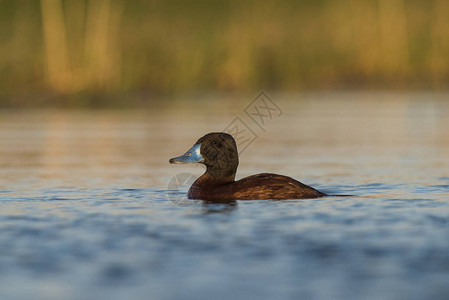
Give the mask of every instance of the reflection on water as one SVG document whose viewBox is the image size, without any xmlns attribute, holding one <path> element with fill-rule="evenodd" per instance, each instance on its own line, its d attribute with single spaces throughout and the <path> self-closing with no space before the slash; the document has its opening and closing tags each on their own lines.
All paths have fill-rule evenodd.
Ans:
<svg viewBox="0 0 449 300">
<path fill-rule="evenodd" d="M 152 109 L 137 111 L 62 112 L 58 111 L 21 112 L 0 112 L 0 204 L 0 293 L 4 299 L 176 299 L 285 298 L 332 299 L 445 299 L 449 290 L 449 133 L 449 103 L 446 95 L 416 94 L 307 94 L 297 101 L 291 95 L 272 96 L 285 113 L 262 130 L 245 119 L 259 137 L 242 155 L 237 178 L 265 171 L 289 175 L 330 194 L 351 194 L 355 197 L 329 197 L 311 200 L 265 201 L 243 201 L 213 204 L 200 201 L 189 202 L 184 198 L 188 185 L 167 191 L 168 184 L 175 174 L 188 173 L 198 176 L 205 170 L 202 166 L 168 165 L 168 159 L 183 152 L 205 133 L 223 129 L 237 116 L 244 116 L 245 101 L 208 101 L 166 103 Z"/>
<path fill-rule="evenodd" d="M 238 205 L 237 201 L 223 201 L 219 203 L 208 202 L 206 201 L 202 201 L 203 209 L 203 213 L 205 214 L 220 213 L 230 213 L 236 210 L 238 206 Z"/>
</svg>

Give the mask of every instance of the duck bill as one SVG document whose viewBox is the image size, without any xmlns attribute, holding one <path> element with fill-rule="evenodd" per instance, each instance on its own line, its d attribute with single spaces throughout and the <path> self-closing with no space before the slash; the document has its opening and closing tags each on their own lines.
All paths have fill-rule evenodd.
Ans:
<svg viewBox="0 0 449 300">
<path fill-rule="evenodd" d="M 183 155 L 178 157 L 172 158 L 169 161 L 170 164 L 179 164 L 198 163 L 202 163 L 204 160 L 200 152 L 201 144 L 196 144 L 191 148 Z"/>
</svg>

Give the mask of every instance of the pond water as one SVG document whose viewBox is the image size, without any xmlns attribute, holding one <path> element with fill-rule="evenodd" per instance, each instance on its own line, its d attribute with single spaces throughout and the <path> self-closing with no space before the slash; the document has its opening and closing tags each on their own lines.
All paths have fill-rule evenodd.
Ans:
<svg viewBox="0 0 449 300">
<path fill-rule="evenodd" d="M 104 111 L 0 111 L 0 291 L 1 299 L 334 299 L 447 299 L 449 285 L 449 95 L 426 93 L 313 93 L 297 95 L 272 95 L 273 110 L 264 109 L 250 97 L 233 101 L 225 97 L 170 101 L 144 110 Z M 203 134 L 233 127 L 237 122 L 246 125 L 250 144 L 242 145 L 238 178 L 261 172 L 273 172 L 290 176 L 329 194 L 350 194 L 354 197 L 327 197 L 311 200 L 265 201 L 238 201 L 233 204 L 211 204 L 186 200 L 187 183 L 205 171 L 201 165 L 168 165 L 168 159 L 182 154 Z M 265 117 L 250 113 L 256 106 Z"/>
</svg>

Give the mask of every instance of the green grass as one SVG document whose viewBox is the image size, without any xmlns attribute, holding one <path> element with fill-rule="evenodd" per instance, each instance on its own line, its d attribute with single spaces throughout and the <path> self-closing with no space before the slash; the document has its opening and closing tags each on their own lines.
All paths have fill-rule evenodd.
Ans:
<svg viewBox="0 0 449 300">
<path fill-rule="evenodd" d="M 142 92 L 160 95 L 206 91 L 227 92 L 243 92 L 265 90 L 297 91 L 311 89 L 370 88 L 394 88 L 409 89 L 422 88 L 443 89 L 448 87 L 449 77 L 449 2 L 445 0 L 383 0 L 255 1 L 156 0 L 148 1 L 100 0 L 90 1 L 30 0 L 26 1 L 0 0 L 0 106 L 26 106 L 38 103 L 57 104 L 58 99 L 73 99 L 66 103 L 90 106 L 94 100 L 75 100 L 85 98 L 100 99 L 108 96 Z"/>
</svg>

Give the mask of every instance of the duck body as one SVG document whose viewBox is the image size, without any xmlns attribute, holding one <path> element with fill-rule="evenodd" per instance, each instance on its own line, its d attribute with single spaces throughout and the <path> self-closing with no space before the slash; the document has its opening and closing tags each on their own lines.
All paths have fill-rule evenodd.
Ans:
<svg viewBox="0 0 449 300">
<path fill-rule="evenodd" d="M 201 177 L 194 182 L 189 190 L 188 195 L 188 199 L 215 200 L 252 200 L 273 199 L 277 200 L 315 198 L 327 195 L 290 177 L 269 173 L 262 173 L 255 175 L 249 176 L 234 182 L 219 184 L 209 181 Z"/>
<path fill-rule="evenodd" d="M 267 173 L 263 173 L 246 177 L 242 179 L 235 181 L 235 177 L 238 164 L 238 156 L 237 147 L 234 138 L 226 133 L 218 132 L 208 134 L 199 139 L 184 155 L 170 159 L 169 162 L 173 164 L 188 163 L 202 163 L 207 167 L 206 172 L 193 183 L 188 192 L 188 198 L 192 199 L 212 201 L 235 200 L 255 200 L 270 199 L 275 200 L 316 198 L 325 196 L 327 195 L 290 177 L 276 174 Z"/>
</svg>

